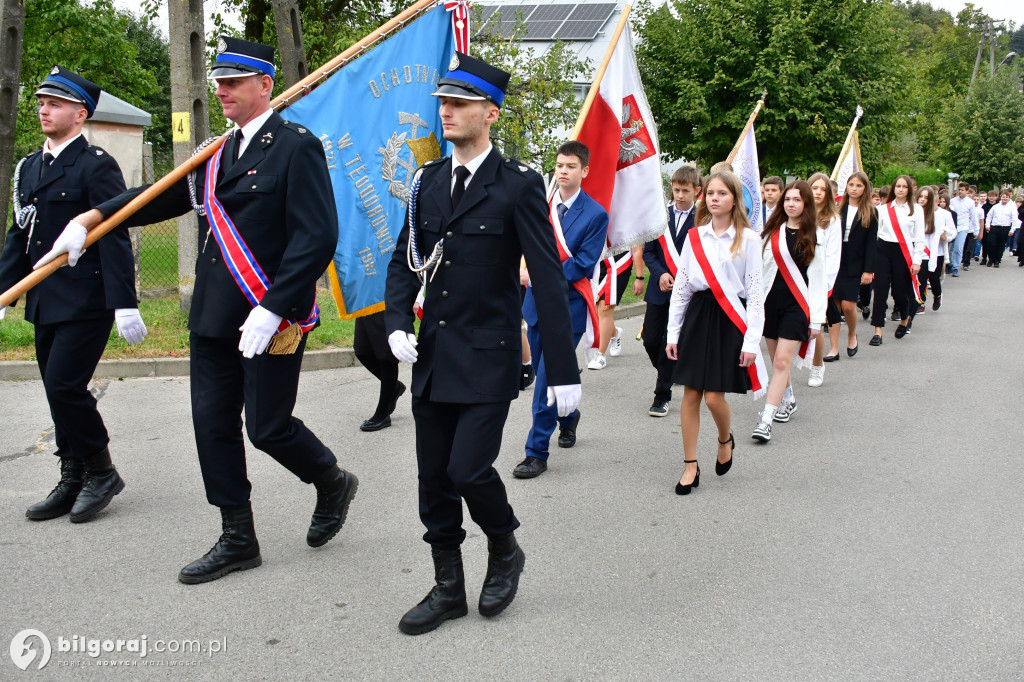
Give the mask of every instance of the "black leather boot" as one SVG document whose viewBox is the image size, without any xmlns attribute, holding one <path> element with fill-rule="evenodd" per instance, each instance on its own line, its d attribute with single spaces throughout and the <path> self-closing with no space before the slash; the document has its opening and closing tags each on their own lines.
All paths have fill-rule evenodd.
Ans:
<svg viewBox="0 0 1024 682">
<path fill-rule="evenodd" d="M 197 584 L 215 580 L 235 570 L 244 570 L 260 566 L 262 562 L 259 546 L 255 534 L 253 518 L 251 506 L 247 504 L 235 507 L 221 507 L 222 533 L 217 543 L 202 557 L 183 568 L 178 577 L 179 581 L 186 584 Z"/>
<path fill-rule="evenodd" d="M 436 629 L 446 620 L 459 618 L 468 615 L 461 549 L 447 550 L 431 549 L 435 570 L 435 585 L 423 600 L 404 615 L 399 624 L 399 628 L 403 633 L 414 635 L 426 633 Z"/>
<path fill-rule="evenodd" d="M 82 488 L 77 497 L 71 510 L 70 520 L 74 523 L 86 522 L 108 505 L 114 496 L 120 493 L 124 488 L 124 483 L 111 462 L 109 451 L 106 449 L 84 460 L 85 474 Z"/>
<path fill-rule="evenodd" d="M 335 466 L 326 473 L 313 482 L 317 491 L 317 500 L 306 539 L 309 546 L 314 547 L 323 546 L 339 532 L 346 519 L 349 506 L 358 488 L 358 477 Z"/>
<path fill-rule="evenodd" d="M 62 516 L 70 512 L 78 495 L 82 488 L 84 476 L 84 462 L 80 459 L 76 458 L 60 457 L 61 475 L 60 481 L 44 500 L 29 507 L 25 514 L 27 518 L 33 520 L 47 520 Z"/>
<path fill-rule="evenodd" d="M 498 615 L 513 601 L 518 588 L 519 578 L 525 566 L 525 554 L 518 545 L 513 533 L 488 539 L 488 569 L 480 596 L 478 608 L 482 616 L 491 617 Z"/>
</svg>

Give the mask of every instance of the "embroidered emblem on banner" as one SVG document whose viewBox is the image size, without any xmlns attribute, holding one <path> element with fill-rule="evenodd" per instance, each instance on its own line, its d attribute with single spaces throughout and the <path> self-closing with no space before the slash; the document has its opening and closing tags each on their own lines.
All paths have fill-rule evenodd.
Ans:
<svg viewBox="0 0 1024 682">
<path fill-rule="evenodd" d="M 417 167 L 441 156 L 441 147 L 433 130 L 427 136 L 416 137 L 421 128 L 428 128 L 428 123 L 415 113 L 398 112 L 398 121 L 400 126 L 409 126 L 411 130 L 399 133 L 393 132 L 384 147 L 378 147 L 378 153 L 382 155 L 381 176 L 388 184 L 388 192 L 406 205 L 410 197 L 410 186 Z"/>
<path fill-rule="evenodd" d="M 639 162 L 654 155 L 655 149 L 648 127 L 642 116 L 641 112 L 634 95 L 628 95 L 623 100 L 621 116 L 621 139 L 617 171 Z"/>
</svg>

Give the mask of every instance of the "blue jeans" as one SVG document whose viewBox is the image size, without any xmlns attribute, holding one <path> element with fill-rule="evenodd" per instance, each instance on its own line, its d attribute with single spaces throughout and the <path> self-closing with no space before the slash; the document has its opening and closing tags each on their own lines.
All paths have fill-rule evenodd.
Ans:
<svg viewBox="0 0 1024 682">
<path fill-rule="evenodd" d="M 950 264 L 953 274 L 959 274 L 963 255 L 964 244 L 969 231 L 958 231 L 954 240 L 950 247 Z"/>
</svg>

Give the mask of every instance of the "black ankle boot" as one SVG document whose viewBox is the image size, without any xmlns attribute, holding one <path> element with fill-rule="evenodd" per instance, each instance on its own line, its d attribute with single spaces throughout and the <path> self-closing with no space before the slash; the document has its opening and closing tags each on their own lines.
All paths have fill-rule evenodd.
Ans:
<svg viewBox="0 0 1024 682">
<path fill-rule="evenodd" d="M 181 570 L 178 577 L 179 581 L 186 584 L 197 584 L 215 580 L 235 570 L 244 570 L 260 566 L 262 562 L 259 546 L 255 534 L 251 505 L 247 505 L 221 508 L 222 522 L 222 533 L 218 541 L 204 556 L 188 565 Z"/>
<path fill-rule="evenodd" d="M 478 607 L 482 616 L 491 617 L 498 615 L 513 601 L 518 588 L 519 578 L 525 566 L 525 554 L 518 545 L 513 533 L 488 539 L 488 569 L 480 596 Z"/>
<path fill-rule="evenodd" d="M 399 629 L 404 633 L 412 635 L 422 634 L 436 629 L 446 620 L 459 618 L 468 615 L 461 549 L 447 550 L 431 549 L 435 570 L 435 585 L 423 600 L 404 615 L 399 624 Z"/>
<path fill-rule="evenodd" d="M 349 506 L 358 488 L 358 480 L 356 476 L 335 466 L 313 482 L 317 491 L 317 500 L 306 539 L 309 546 L 319 547 L 325 544 L 339 532 L 346 518 Z"/>
<path fill-rule="evenodd" d="M 63 457 L 60 459 L 61 475 L 60 481 L 44 500 L 29 507 L 26 513 L 26 517 L 32 520 L 46 520 L 60 517 L 70 512 L 83 485 L 84 473 L 84 464 L 82 459 Z"/>
<path fill-rule="evenodd" d="M 125 484 L 112 464 L 109 452 L 106 448 L 104 450 L 84 460 L 84 478 L 82 487 L 71 509 L 70 520 L 73 524 L 87 521 L 108 505 L 114 496 L 120 493 L 124 488 Z"/>
</svg>

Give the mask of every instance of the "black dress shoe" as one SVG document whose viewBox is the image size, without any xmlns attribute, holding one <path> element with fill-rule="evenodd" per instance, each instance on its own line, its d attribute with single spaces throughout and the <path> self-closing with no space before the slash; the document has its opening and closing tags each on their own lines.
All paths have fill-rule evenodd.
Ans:
<svg viewBox="0 0 1024 682">
<path fill-rule="evenodd" d="M 859 347 L 859 345 L 854 347 L 850 348 L 848 346 L 847 351 L 848 356 L 852 358 L 853 357 L 857 354 Z"/>
<path fill-rule="evenodd" d="M 883 344 L 883 339 L 881 335 L 875 333 L 869 343 L 870 346 L 879 346 Z"/>
<path fill-rule="evenodd" d="M 835 362 L 840 360 L 841 356 L 837 353 L 833 355 L 823 355 L 823 362 Z"/>
<path fill-rule="evenodd" d="M 349 506 L 358 488 L 358 477 L 335 466 L 314 482 L 317 492 L 317 500 L 306 539 L 309 546 L 314 547 L 323 546 L 339 532 L 346 519 Z"/>
<path fill-rule="evenodd" d="M 547 469 L 546 461 L 536 457 L 527 456 L 513 471 L 513 476 L 517 478 L 524 479 L 534 478 L 545 472 Z"/>
<path fill-rule="evenodd" d="M 871 311 L 870 306 L 865 306 L 861 308 L 862 319 L 866 320 L 870 317 L 871 313 Z"/>
<path fill-rule="evenodd" d="M 513 600 L 516 595 L 520 577 L 525 565 L 525 554 L 518 545 L 512 532 L 502 536 L 488 539 L 488 569 L 478 602 L 478 610 L 484 617 L 494 617 L 501 613 Z"/>
<path fill-rule="evenodd" d="M 909 330 L 907 325 L 901 325 L 898 325 L 894 333 L 895 339 L 901 339 L 906 335 Z"/>
<path fill-rule="evenodd" d="M 522 365 L 520 380 L 520 391 L 524 390 L 534 383 L 536 376 L 532 363 Z"/>
<path fill-rule="evenodd" d="M 468 614 L 461 549 L 449 550 L 431 549 L 435 570 L 435 585 L 422 601 L 404 615 L 398 625 L 401 632 L 411 635 L 419 635 L 435 630 L 446 620 L 460 618 Z"/>
<path fill-rule="evenodd" d="M 56 486 L 45 499 L 29 507 L 26 512 L 26 518 L 33 520 L 46 520 L 60 517 L 70 512 L 78 495 L 82 488 L 84 476 L 84 462 L 78 458 L 60 457 L 61 477 Z"/>
<path fill-rule="evenodd" d="M 699 464 L 698 464 L 695 476 L 691 483 L 685 485 L 680 482 L 677 482 L 675 488 L 675 494 L 681 496 L 690 494 L 692 488 L 699 487 L 699 479 L 700 475 Z M 694 463 L 698 460 L 684 460 L 684 463 Z"/>
<path fill-rule="evenodd" d="M 581 415 L 580 411 L 576 409 L 575 416 L 570 425 L 565 427 L 561 427 L 557 443 L 559 448 L 572 448 L 576 442 L 576 431 Z"/>
<path fill-rule="evenodd" d="M 391 420 L 390 416 L 378 417 L 375 415 L 361 423 L 359 430 L 366 432 L 371 432 L 378 431 L 391 426 Z"/>
<path fill-rule="evenodd" d="M 936 295 L 933 301 L 932 308 L 933 311 L 937 311 L 941 305 L 941 295 Z"/>
<path fill-rule="evenodd" d="M 186 584 L 198 584 L 215 580 L 235 570 L 244 570 L 260 566 L 262 562 L 259 546 L 255 536 L 251 506 L 247 505 L 221 508 L 222 522 L 222 534 L 216 544 L 202 557 L 183 568 L 178 577 L 179 581 Z"/>
<path fill-rule="evenodd" d="M 728 440 L 723 442 L 719 439 L 718 441 L 720 445 L 724 445 L 731 444 L 730 453 L 730 458 L 727 462 L 722 463 L 716 459 L 716 475 L 721 476 L 725 475 L 730 469 L 733 463 L 733 456 L 735 448 L 735 442 L 733 434 L 730 431 L 730 436 Z"/>
<path fill-rule="evenodd" d="M 405 384 L 398 380 L 393 397 L 388 406 L 387 414 L 389 415 L 393 413 L 397 407 L 397 403 L 401 396 L 405 393 L 406 389 Z"/>
<path fill-rule="evenodd" d="M 84 477 L 82 487 L 75 500 L 70 512 L 70 522 L 79 523 L 87 521 L 108 505 L 115 495 L 119 494 L 124 488 L 124 483 L 111 462 L 109 452 L 106 448 L 102 451 L 84 460 Z"/>
</svg>

